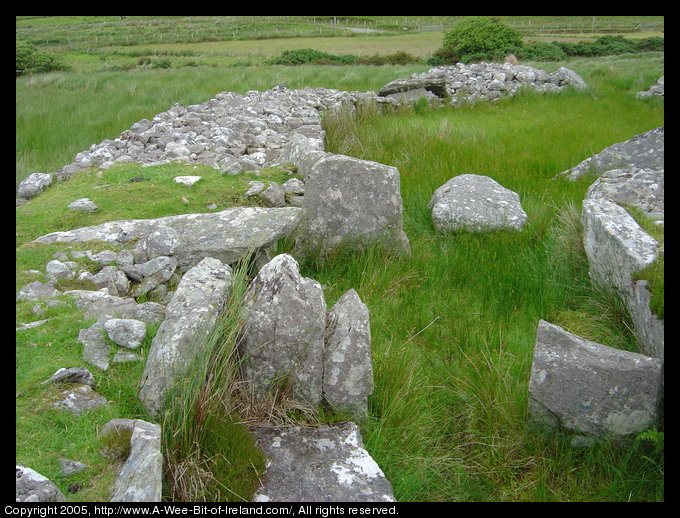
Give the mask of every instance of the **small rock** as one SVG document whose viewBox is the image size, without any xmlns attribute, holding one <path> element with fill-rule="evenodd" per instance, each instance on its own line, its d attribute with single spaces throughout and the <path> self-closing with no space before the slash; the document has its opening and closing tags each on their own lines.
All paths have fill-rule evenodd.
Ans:
<svg viewBox="0 0 680 518">
<path fill-rule="evenodd" d="M 91 212 L 95 212 L 99 210 L 98 206 L 88 198 L 82 198 L 74 201 L 69 204 L 68 207 L 71 210 Z"/>
</svg>

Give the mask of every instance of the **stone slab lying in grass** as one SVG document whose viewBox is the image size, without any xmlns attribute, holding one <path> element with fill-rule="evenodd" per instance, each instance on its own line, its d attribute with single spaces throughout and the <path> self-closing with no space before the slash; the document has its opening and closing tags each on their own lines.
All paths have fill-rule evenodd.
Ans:
<svg viewBox="0 0 680 518">
<path fill-rule="evenodd" d="M 258 428 L 253 432 L 259 445 L 269 460 L 261 488 L 256 493 L 254 501 L 265 502 L 300 502 L 304 501 L 329 502 L 395 502 L 391 485 L 376 462 L 364 448 L 359 428 L 353 423 L 347 422 L 333 425 L 310 428 L 297 427 L 275 428 Z"/>
<path fill-rule="evenodd" d="M 176 257 L 181 271 L 186 271 L 205 257 L 213 257 L 227 264 L 233 264 L 250 252 L 271 246 L 280 239 L 290 234 L 297 226 L 303 213 L 302 209 L 295 207 L 269 208 L 253 207 L 234 207 L 215 213 L 184 214 L 153 219 L 135 219 L 114 221 L 68 231 L 54 232 L 37 238 L 35 242 L 48 243 L 52 242 L 69 243 L 92 241 L 100 241 L 118 244 L 123 244 L 136 239 L 141 239 L 151 232 L 158 230 L 158 225 L 164 225 L 173 229 L 177 237 Z"/>
</svg>

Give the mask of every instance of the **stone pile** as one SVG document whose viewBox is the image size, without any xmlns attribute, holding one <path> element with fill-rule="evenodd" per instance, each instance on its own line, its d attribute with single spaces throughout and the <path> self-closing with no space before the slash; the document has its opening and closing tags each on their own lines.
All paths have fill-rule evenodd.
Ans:
<svg viewBox="0 0 680 518">
<path fill-rule="evenodd" d="M 479 101 L 494 101 L 503 97 L 513 97 L 523 87 L 546 92 L 557 92 L 566 87 L 585 89 L 587 84 L 573 71 L 563 67 L 550 74 L 542 70 L 523 65 L 488 63 L 467 64 L 459 63 L 453 66 L 441 66 L 435 67 L 424 73 L 414 74 L 409 78 L 395 80 L 382 87 L 377 95 L 398 99 L 407 92 L 427 94 L 433 94 L 439 98 L 446 99 L 453 105 L 473 104 Z"/>
<path fill-rule="evenodd" d="M 98 318 L 94 325 L 79 332 L 84 361 L 106 371 L 112 362 L 143 360 L 135 351 L 145 339 L 147 324 L 161 323 L 150 347 L 139 395 L 152 416 L 157 412 L 170 386 L 196 354 L 200 338 L 210 331 L 230 292 L 230 265 L 255 252 L 260 271 L 249 287 L 245 303 L 247 312 L 240 348 L 243 378 L 257 398 L 272 390 L 281 391 L 298 402 L 314 408 L 323 401 L 342 414 L 361 420 L 368 416 L 367 399 L 373 389 L 368 310 L 354 290 L 347 291 L 329 311 L 319 282 L 301 277 L 296 260 L 286 254 L 269 257 L 278 239 L 295 236 L 295 254 L 324 253 L 341 246 L 362 247 L 378 241 L 388 249 L 407 254 L 411 248 L 403 230 L 399 172 L 395 167 L 324 152 L 321 113 L 375 103 L 378 108 L 410 102 L 424 95 L 432 101 L 447 97 L 453 105 L 515 94 L 522 85 L 545 91 L 586 86 L 573 72 L 563 69 L 551 74 L 527 67 L 483 64 L 434 68 L 426 74 L 391 83 L 378 93 L 344 92 L 323 88 L 292 90 L 279 86 L 265 92 L 249 91 L 244 96 L 226 91 L 201 104 L 185 107 L 178 104 L 148 120 L 143 119 L 111 141 L 107 139 L 76 155 L 74 161 L 54 173 L 33 173 L 19 185 L 17 205 L 37 196 L 56 180 L 65 180 L 87 167 L 107 168 L 116 163 L 134 162 L 151 165 L 175 161 L 205 164 L 227 175 L 283 163 L 294 163 L 298 176 L 281 185 L 252 185 L 248 195 L 259 195 L 266 207 L 236 207 L 215 213 L 178 215 L 150 220 L 122 220 L 41 236 L 35 242 L 56 243 L 105 242 L 130 248 L 81 255 L 101 265 L 96 274 L 79 267 L 77 252 L 60 252 L 46 267 L 47 283 L 36 281 L 20 289 L 16 299 L 36 302 L 33 311 L 39 315 L 46 306 L 68 303 L 56 297 L 69 295 L 87 319 Z M 390 484 L 363 447 L 357 425 L 346 423 L 327 427 L 283 430 L 261 427 L 254 433 L 271 461 L 257 500 L 315 500 L 394 501 Z M 139 420 L 113 420 L 104 429 L 131 432 L 130 453 L 116 481 L 112 501 L 158 501 L 161 496 L 160 428 Z M 79 414 L 100 403 L 92 376 L 72 368 L 58 371 L 49 382 L 66 381 L 71 388 L 61 407 Z M 17 465 L 17 500 L 64 499 L 43 477 Z M 74 279 L 90 281 L 95 289 L 60 291 L 60 283 Z M 93 200 L 81 199 L 71 203 L 70 210 L 99 211 Z M 200 189 L 199 177 L 179 177 L 174 180 Z M 135 299 L 143 296 L 162 301 L 140 303 Z"/>
</svg>

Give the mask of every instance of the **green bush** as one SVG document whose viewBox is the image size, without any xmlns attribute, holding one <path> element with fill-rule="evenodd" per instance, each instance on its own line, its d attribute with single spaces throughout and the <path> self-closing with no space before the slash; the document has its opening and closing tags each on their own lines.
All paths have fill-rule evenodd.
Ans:
<svg viewBox="0 0 680 518">
<path fill-rule="evenodd" d="M 400 51 L 386 55 L 380 55 L 376 54 L 372 56 L 363 57 L 359 57 L 356 64 L 373 65 L 380 65 L 391 64 L 398 65 L 415 64 L 420 62 L 420 59 L 404 51 Z"/>
<path fill-rule="evenodd" d="M 358 57 L 353 55 L 333 55 L 312 49 L 298 49 L 296 50 L 285 51 L 279 56 L 266 61 L 267 64 L 289 65 L 314 64 L 353 64 L 357 62 Z"/>
<path fill-rule="evenodd" d="M 460 21 L 451 29 L 444 33 L 443 48 L 460 61 L 487 60 L 501 59 L 523 44 L 521 34 L 514 29 L 492 18 L 482 16 L 466 18 Z"/>
<path fill-rule="evenodd" d="M 595 56 L 613 55 L 627 53 L 636 53 L 637 49 L 636 45 L 632 40 L 628 40 L 621 36 L 605 36 L 597 38 L 592 44 Z"/>
<path fill-rule="evenodd" d="M 31 43 L 24 41 L 16 41 L 16 77 L 20 76 L 24 74 L 66 70 L 71 68 L 58 57 L 39 50 Z"/>
<path fill-rule="evenodd" d="M 520 59 L 539 61 L 556 61 L 564 59 L 567 55 L 563 49 L 557 44 L 550 42 L 538 42 L 536 43 L 528 44 L 514 51 L 515 55 Z"/>
</svg>

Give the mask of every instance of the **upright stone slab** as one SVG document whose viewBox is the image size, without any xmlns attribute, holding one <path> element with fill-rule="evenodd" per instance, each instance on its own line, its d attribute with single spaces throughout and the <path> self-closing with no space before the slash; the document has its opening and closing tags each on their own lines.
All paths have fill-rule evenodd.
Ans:
<svg viewBox="0 0 680 518">
<path fill-rule="evenodd" d="M 130 451 L 116 479 L 110 501 L 117 502 L 160 502 L 162 495 L 162 483 L 163 477 L 161 443 L 161 429 L 160 425 L 136 419 L 112 419 L 102 429 L 102 434 L 127 432 L 131 434 L 130 441 Z"/>
<path fill-rule="evenodd" d="M 151 415 L 156 415 L 163 403 L 167 391 L 173 382 L 181 376 L 193 358 L 202 352 L 197 347 L 212 329 L 222 308 L 226 301 L 231 287 L 231 269 L 216 259 L 207 257 L 184 274 L 166 310 L 166 315 L 152 342 L 144 372 L 141 379 L 140 398 Z"/>
<path fill-rule="evenodd" d="M 444 232 L 463 230 L 480 231 L 502 229 L 521 230 L 526 221 L 527 216 L 522 207 L 519 196 L 514 192 L 504 187 L 488 176 L 469 174 L 462 174 L 451 179 L 437 189 L 430 200 L 429 207 L 432 212 L 432 221 L 437 231 Z"/>
<path fill-rule="evenodd" d="M 241 367 L 243 380 L 250 384 L 250 389 L 255 397 L 262 397 L 270 389 L 288 388 L 292 398 L 313 408 L 321 402 L 323 368 L 322 364 L 326 308 L 323 292 L 318 281 L 300 276 L 298 264 L 293 257 L 287 254 L 282 254 L 275 257 L 261 268 L 259 273 L 251 283 L 245 296 L 244 307 L 245 316 L 239 350 L 242 361 Z"/>
<path fill-rule="evenodd" d="M 380 468 L 364 447 L 359 428 L 353 423 L 347 422 L 314 428 L 291 427 L 281 428 L 258 428 L 253 432 L 259 445 L 269 460 L 266 472 L 262 477 L 263 483 L 255 494 L 254 501 L 261 502 L 395 502 L 391 485 Z"/>
<path fill-rule="evenodd" d="M 368 414 L 367 397 L 373 393 L 373 381 L 369 311 L 355 290 L 351 289 L 344 294 L 328 312 L 326 328 L 326 341 L 324 355 L 324 369 L 323 392 L 324 398 L 334 410 L 343 413 L 348 413 L 360 419 L 366 418 Z"/>
<path fill-rule="evenodd" d="M 303 207 L 305 213 L 296 232 L 296 255 L 323 254 L 341 246 L 360 248 L 375 243 L 393 251 L 410 253 L 410 246 L 406 235 L 403 230 L 403 213 L 399 172 L 395 167 L 341 155 L 327 154 L 314 164 L 305 181 L 305 193 Z"/>
<path fill-rule="evenodd" d="M 656 425 L 658 419 L 659 403 L 663 372 L 662 363 L 659 359 L 615 349 L 589 341 L 565 331 L 556 325 L 541 320 L 538 326 L 529 386 L 529 412 L 532 423 L 554 429 L 562 429 L 575 433 L 593 436 L 607 436 L 624 437 L 636 434 Z"/>
</svg>

